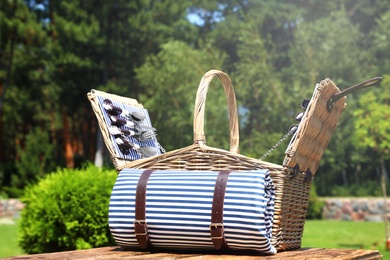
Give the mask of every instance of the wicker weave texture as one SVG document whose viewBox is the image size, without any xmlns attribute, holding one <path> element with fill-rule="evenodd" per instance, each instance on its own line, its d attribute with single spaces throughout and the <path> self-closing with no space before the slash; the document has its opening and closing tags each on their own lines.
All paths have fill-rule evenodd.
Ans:
<svg viewBox="0 0 390 260">
<path fill-rule="evenodd" d="M 269 169 L 272 180 L 275 186 L 275 192 L 274 219 L 272 231 L 273 235 L 272 243 L 279 251 L 300 248 L 306 216 L 311 185 L 311 178 L 308 179 L 305 172 L 309 169 L 314 173 L 333 133 L 338 120 L 345 107 L 345 97 L 337 101 L 331 112 L 326 111 L 326 104 L 330 97 L 340 91 L 329 78 L 317 85 L 312 98 L 296 133 L 287 150 L 283 166 L 252 158 L 239 154 L 239 130 L 238 117 L 235 93 L 230 79 L 227 74 L 217 70 L 211 70 L 204 75 L 200 82 L 195 100 L 193 129 L 194 141 L 192 145 L 153 157 L 132 161 L 128 161 L 118 158 L 110 138 L 110 134 L 97 100 L 96 95 L 101 96 L 139 108 L 144 107 L 135 100 L 94 90 L 91 91 L 88 96 L 99 123 L 105 143 L 111 155 L 114 165 L 118 171 L 127 168 L 165 170 L 204 170 L 219 171 L 224 170 L 241 171 L 248 170 Z M 219 79 L 224 89 L 226 98 L 229 115 L 230 143 L 230 151 L 207 146 L 204 130 L 204 121 L 206 98 L 209 86 L 213 78 Z M 291 170 L 297 163 L 301 170 L 295 173 Z"/>
<path fill-rule="evenodd" d="M 333 95 L 340 92 L 339 88 L 329 79 L 326 79 L 316 86 L 315 91 L 297 131 L 295 135 L 295 139 L 287 149 L 283 165 L 289 168 L 293 168 L 298 164 L 300 171 L 304 172 L 311 171 L 313 175 L 314 175 L 319 165 L 320 160 L 326 148 L 335 129 L 337 123 L 341 115 L 345 108 L 345 103 L 346 97 L 343 97 L 335 103 L 333 109 L 329 112 L 327 109 L 327 102 Z"/>
<path fill-rule="evenodd" d="M 205 74 L 200 82 L 195 103 L 194 116 L 194 143 L 190 146 L 175 150 L 155 157 L 134 161 L 120 167 L 119 170 L 124 168 L 153 169 L 165 170 L 169 169 L 192 170 L 210 170 L 214 171 L 229 170 L 237 171 L 246 170 L 269 169 L 276 190 L 274 223 L 272 231 L 273 235 L 272 244 L 279 250 L 283 250 L 300 248 L 301 244 L 301 240 L 305 219 L 311 183 L 304 183 L 302 174 L 300 174 L 293 179 L 283 166 L 248 157 L 238 154 L 239 140 L 239 133 L 236 101 L 233 88 L 230 79 L 225 73 L 215 70 L 211 70 Z M 224 88 L 228 107 L 230 123 L 230 151 L 212 147 L 206 145 L 206 139 L 204 133 L 204 115 L 207 91 L 211 80 L 216 77 L 220 80 Z"/>
<path fill-rule="evenodd" d="M 215 70 L 211 70 L 204 75 L 199 85 L 197 93 L 195 102 L 194 115 L 194 142 L 196 143 L 205 144 L 206 142 L 204 131 L 204 119 L 206 99 L 209 86 L 210 83 L 213 78 L 216 77 L 220 80 L 223 86 L 226 97 L 229 116 L 230 130 L 230 151 L 234 153 L 238 153 L 239 139 L 239 129 L 237 108 L 236 101 L 235 93 L 230 79 L 226 74 L 220 71 Z"/>
</svg>

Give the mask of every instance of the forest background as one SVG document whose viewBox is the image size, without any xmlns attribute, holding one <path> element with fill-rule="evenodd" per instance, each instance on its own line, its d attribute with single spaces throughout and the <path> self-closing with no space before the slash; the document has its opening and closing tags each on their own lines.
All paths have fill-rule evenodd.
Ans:
<svg viewBox="0 0 390 260">
<path fill-rule="evenodd" d="M 381 176 L 387 177 L 390 161 L 390 0 L 277 0 L 196 0 L 190 1 L 164 0 L 118 0 L 114 1 L 94 0 L 0 0 L 0 196 L 19 197 L 26 186 L 58 168 L 77 168 L 87 161 L 112 167 L 87 96 L 92 88 L 136 99 L 148 109 L 154 126 L 158 129 L 158 141 L 168 151 L 190 145 L 192 141 L 192 115 L 197 87 L 203 74 L 210 69 L 219 69 L 229 74 L 235 88 L 240 114 L 240 150 L 243 155 L 259 158 L 283 136 L 295 122 L 294 115 L 301 111 L 300 102 L 311 97 L 315 84 L 330 77 L 341 90 L 366 79 L 378 76 L 384 77 L 380 87 L 371 88 L 348 96 L 346 108 L 322 160 L 314 182 L 320 196 L 377 196 L 382 194 L 380 183 Z M 225 97 L 220 82 L 212 83 L 207 99 L 205 132 L 209 146 L 228 149 L 229 135 Z M 271 154 L 265 160 L 281 164 L 288 141 Z"/>
</svg>

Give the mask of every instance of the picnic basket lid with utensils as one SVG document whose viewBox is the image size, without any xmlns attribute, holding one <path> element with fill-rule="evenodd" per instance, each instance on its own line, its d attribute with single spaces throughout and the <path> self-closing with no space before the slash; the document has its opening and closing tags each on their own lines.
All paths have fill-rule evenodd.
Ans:
<svg viewBox="0 0 390 260">
<path fill-rule="evenodd" d="M 116 95 L 96 90 L 91 90 L 87 95 L 97 119 L 105 144 L 110 154 L 115 167 L 120 167 L 131 161 L 158 155 L 165 152 L 157 140 L 156 133 L 156 129 L 152 125 L 148 112 L 137 100 Z"/>
<path fill-rule="evenodd" d="M 366 86 L 370 86 L 379 82 L 379 78 L 356 85 L 347 91 L 341 92 L 337 86 L 329 79 L 324 80 L 317 84 L 312 97 L 305 105 L 305 111 L 300 117 L 301 121 L 294 132 L 293 137 L 286 151 L 286 155 L 282 164 L 275 164 L 259 159 L 249 157 L 239 154 L 239 129 L 238 116 L 235 93 L 229 76 L 220 70 L 210 70 L 202 78 L 199 85 L 195 100 L 193 128 L 194 140 L 193 144 L 186 147 L 139 160 L 114 162 L 118 171 L 126 169 L 169 170 L 192 171 L 238 171 L 268 170 L 275 188 L 274 213 L 271 243 L 278 251 L 300 248 L 302 235 L 305 222 L 312 180 L 318 167 L 321 158 L 335 129 L 337 123 L 345 107 L 346 95 L 351 91 Z M 204 129 L 204 121 L 206 98 L 210 82 L 214 78 L 218 78 L 221 82 L 226 96 L 229 118 L 230 140 L 230 151 L 206 145 Z M 108 129 L 104 134 L 109 137 Z M 141 106 L 136 102 L 134 106 Z M 92 106 L 97 106 L 95 101 Z M 125 98 L 123 101 L 130 102 Z M 94 94 L 91 94 L 90 101 Z"/>
</svg>

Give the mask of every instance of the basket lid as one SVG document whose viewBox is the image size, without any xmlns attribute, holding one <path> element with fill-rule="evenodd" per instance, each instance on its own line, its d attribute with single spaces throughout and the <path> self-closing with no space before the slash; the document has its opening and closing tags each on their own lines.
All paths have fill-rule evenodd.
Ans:
<svg viewBox="0 0 390 260">
<path fill-rule="evenodd" d="M 316 85 L 314 92 L 296 132 L 295 133 L 286 151 L 286 155 L 283 164 L 285 167 L 303 172 L 309 172 L 314 175 L 319 166 L 319 163 L 334 131 L 337 123 L 346 106 L 346 97 L 344 96 L 335 102 L 331 110 L 327 109 L 328 101 L 336 94 L 341 92 L 339 88 L 328 78 Z"/>
<path fill-rule="evenodd" d="M 116 95 L 92 89 L 87 95 L 97 119 L 103 138 L 105 144 L 109 152 L 114 165 L 116 169 L 132 161 L 140 159 L 159 155 L 164 151 L 158 142 L 156 137 L 155 130 L 152 125 L 148 112 L 137 100 Z"/>
</svg>

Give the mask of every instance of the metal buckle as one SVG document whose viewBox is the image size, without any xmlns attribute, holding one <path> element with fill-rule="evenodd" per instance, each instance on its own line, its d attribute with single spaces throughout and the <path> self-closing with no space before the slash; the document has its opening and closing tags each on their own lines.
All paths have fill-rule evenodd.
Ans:
<svg viewBox="0 0 390 260">
<path fill-rule="evenodd" d="M 224 232 L 224 227 L 222 223 L 211 223 L 210 226 L 210 231 L 211 233 L 213 228 L 217 229 L 220 228 L 222 229 L 222 235 Z M 219 236 L 221 237 L 211 237 L 211 239 L 223 239 L 223 236 Z"/>
<path fill-rule="evenodd" d="M 146 236 L 148 232 L 146 221 L 147 220 L 134 220 L 134 225 L 138 224 L 139 225 L 143 225 L 145 230 L 145 232 L 143 233 L 135 233 L 136 236 Z"/>
</svg>

